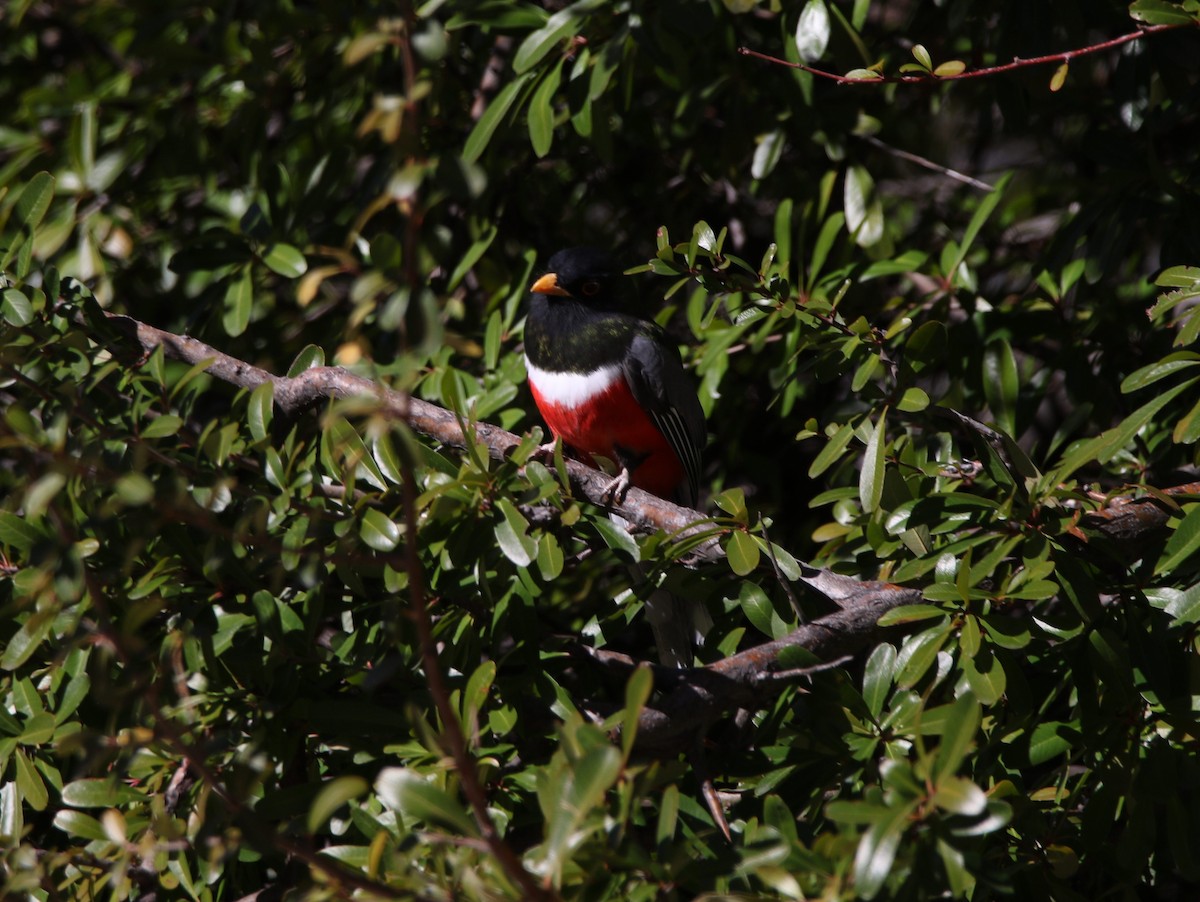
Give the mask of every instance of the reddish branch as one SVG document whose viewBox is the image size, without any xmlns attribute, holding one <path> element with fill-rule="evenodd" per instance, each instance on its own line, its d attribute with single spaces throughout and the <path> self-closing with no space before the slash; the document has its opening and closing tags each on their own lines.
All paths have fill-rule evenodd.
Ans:
<svg viewBox="0 0 1200 902">
<path fill-rule="evenodd" d="M 1023 68 L 1054 63 L 1066 63 L 1075 58 L 1114 48 L 1148 35 L 1185 27 L 1195 27 L 1196 23 L 1169 24 L 1141 26 L 1138 30 L 1090 46 L 1032 58 L 1014 58 L 1011 62 L 994 66 L 968 70 L 955 74 L 938 76 L 933 74 L 883 76 L 871 78 L 857 78 L 845 76 L 765 54 L 743 46 L 738 48 L 738 53 L 778 65 L 801 70 L 839 84 L 870 85 L 896 83 L 927 83 L 939 81 L 951 81 L 987 77 Z"/>
</svg>

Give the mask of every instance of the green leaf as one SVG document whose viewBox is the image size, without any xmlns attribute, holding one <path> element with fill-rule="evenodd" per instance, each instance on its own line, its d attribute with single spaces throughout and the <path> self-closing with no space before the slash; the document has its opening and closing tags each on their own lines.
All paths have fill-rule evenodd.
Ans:
<svg viewBox="0 0 1200 902">
<path fill-rule="evenodd" d="M 1129 393 L 1144 388 L 1165 377 L 1200 364 L 1200 354 L 1187 351 L 1179 351 L 1171 354 L 1154 363 L 1136 370 L 1123 380 L 1120 387 L 1123 393 Z"/>
<path fill-rule="evenodd" d="M 1052 477 L 1054 483 L 1064 481 L 1080 467 L 1093 460 L 1106 463 L 1127 447 L 1134 437 L 1157 413 L 1177 396 L 1200 380 L 1193 378 L 1184 381 L 1162 393 L 1133 412 L 1118 425 L 1093 438 L 1074 444 L 1063 457 Z"/>
<path fill-rule="evenodd" d="M 59 809 L 55 815 L 53 822 L 55 827 L 71 836 L 77 837 L 89 841 L 95 841 L 108 842 L 108 837 L 99 821 L 83 812 L 72 809 Z"/>
<path fill-rule="evenodd" d="M 845 73 L 844 77 L 848 79 L 859 80 L 875 80 L 882 79 L 883 75 L 879 72 L 871 69 L 860 68 L 856 68 Z"/>
<path fill-rule="evenodd" d="M 74 781 L 64 786 L 61 795 L 64 804 L 77 808 L 110 808 L 129 803 L 146 801 L 145 796 L 140 792 L 113 779 L 103 778 L 92 779 L 88 778 Z"/>
<path fill-rule="evenodd" d="M 487 147 L 494 133 L 524 87 L 533 76 L 532 72 L 518 77 L 503 88 L 496 96 L 476 123 L 465 143 L 462 156 L 465 163 L 475 163 Z"/>
<path fill-rule="evenodd" d="M 251 434 L 255 441 L 262 441 L 268 437 L 273 413 L 273 399 L 274 383 L 268 380 L 257 387 L 251 394 L 248 405 L 248 423 Z"/>
<path fill-rule="evenodd" d="M 831 33 L 831 22 L 829 12 L 824 0 L 809 0 L 801 11 L 797 24 L 795 34 L 796 50 L 801 62 L 807 64 L 815 62 L 823 56 L 828 45 Z"/>
<path fill-rule="evenodd" d="M 9 288 L 0 293 L 0 314 L 6 322 L 15 327 L 22 328 L 33 322 L 34 314 L 32 304 L 23 292 L 15 288 Z"/>
<path fill-rule="evenodd" d="M 223 325 L 227 334 L 231 337 L 236 337 L 242 334 L 249 324 L 253 305 L 253 286 L 250 266 L 241 266 L 239 275 L 230 282 L 226 290 L 224 301 Z"/>
<path fill-rule="evenodd" d="M 54 192 L 55 180 L 47 171 L 41 171 L 34 175 L 22 190 L 13 208 L 13 221 L 15 225 L 30 232 L 34 231 L 42 221 L 49 208 Z"/>
<path fill-rule="evenodd" d="M 847 227 L 859 247 L 869 247 L 879 242 L 883 238 L 884 224 L 882 203 L 875 189 L 875 183 L 866 169 L 860 166 L 852 166 L 847 169 L 844 185 L 844 210 Z"/>
<path fill-rule="evenodd" d="M 1173 266 L 1164 270 L 1155 280 L 1155 284 L 1162 287 L 1176 288 L 1190 290 L 1200 290 L 1200 267 L 1192 266 Z"/>
<path fill-rule="evenodd" d="M 933 70 L 933 74 L 937 77 L 946 78 L 957 76 L 963 73 L 966 69 L 966 63 L 960 60 L 949 60 L 940 64 Z"/>
<path fill-rule="evenodd" d="M 340 416 L 329 417 L 322 438 L 322 460 L 347 483 L 352 483 L 360 479 L 381 490 L 388 490 L 387 481 L 359 433 L 349 421 Z"/>
<path fill-rule="evenodd" d="M 726 554 L 732 571 L 739 576 L 745 576 L 754 571 L 759 565 L 761 553 L 759 546 L 749 534 L 741 530 L 735 530 L 730 534 L 726 547 Z"/>
<path fill-rule="evenodd" d="M 29 746 L 36 746 L 44 744 L 52 738 L 56 727 L 56 716 L 49 712 L 42 712 L 31 717 L 25 724 L 17 739 L 21 744 Z"/>
<path fill-rule="evenodd" d="M 1055 721 L 1037 723 L 1029 737 L 1028 755 L 1031 765 L 1038 767 L 1069 752 L 1073 746 L 1083 738 L 1076 727 Z"/>
<path fill-rule="evenodd" d="M 861 466 L 859 484 L 859 498 L 864 511 L 870 513 L 877 509 L 882 497 L 885 472 L 886 454 L 886 428 L 887 406 L 881 410 L 879 418 L 868 441 Z"/>
<path fill-rule="evenodd" d="M 953 898 L 970 898 L 977 880 L 967 867 L 964 852 L 943 839 L 939 838 L 936 845 L 949 885 L 950 893 Z"/>
<path fill-rule="evenodd" d="M 910 387 L 904 391 L 902 396 L 896 405 L 899 410 L 906 412 L 918 412 L 927 408 L 930 403 L 930 399 L 927 393 L 922 389 L 915 387 Z"/>
<path fill-rule="evenodd" d="M 1187 562 L 1196 563 L 1194 556 L 1200 551 L 1200 504 L 1189 504 L 1184 507 L 1185 514 L 1172 533 L 1155 567 L 1155 574 L 1160 575 L 1173 572 Z"/>
<path fill-rule="evenodd" d="M 347 775 L 332 779 L 323 785 L 310 806 L 307 819 L 307 828 L 310 833 L 314 833 L 322 827 L 337 810 L 350 801 L 364 794 L 369 789 L 369 785 L 365 779 L 356 775 Z"/>
<path fill-rule="evenodd" d="M 1025 648 L 1031 640 L 1031 634 L 1027 625 L 1021 620 L 1017 620 L 1005 615 L 990 615 L 983 618 L 981 622 L 989 637 L 990 641 L 1002 648 L 1013 650 L 1019 650 Z"/>
<path fill-rule="evenodd" d="M 183 424 L 183 419 L 179 416 L 172 414 L 165 414 L 157 417 L 141 430 L 141 439 L 153 439 L 169 437 L 177 434 Z"/>
<path fill-rule="evenodd" d="M 973 694 L 982 704 L 990 706 L 995 704 L 1003 697 L 1007 683 L 1005 671 L 988 646 L 981 646 L 974 656 L 960 656 L 959 665 Z"/>
<path fill-rule="evenodd" d="M 375 784 L 375 790 L 383 804 L 392 810 L 430 825 L 448 828 L 462 835 L 473 837 L 478 835 L 477 829 L 460 804 L 442 789 L 407 768 L 389 767 L 380 771 Z"/>
<path fill-rule="evenodd" d="M 560 84 L 563 61 L 560 61 L 543 79 L 532 96 L 527 112 L 527 120 L 530 139 L 535 155 L 540 158 L 546 156 L 552 145 L 555 117 L 553 101 Z"/>
<path fill-rule="evenodd" d="M 25 804 L 35 811 L 41 811 L 45 809 L 50 798 L 44 782 L 33 763 L 29 759 L 22 749 L 17 749 L 14 754 L 17 787 Z"/>
<path fill-rule="evenodd" d="M 305 273 L 308 267 L 306 259 L 302 252 L 288 244 L 277 243 L 272 245 L 263 258 L 265 265 L 274 272 L 287 278 L 297 278 Z"/>
<path fill-rule="evenodd" d="M 448 283 L 448 289 L 452 291 L 458 286 L 492 244 L 499 232 L 498 226 L 490 224 L 480 237 L 475 240 L 458 261 Z M 494 369 L 498 356 L 500 333 L 504 323 L 500 310 L 495 310 L 489 320 L 488 327 L 489 348 L 494 341 L 495 352 L 489 351 L 485 355 L 488 369 Z M 495 334 L 493 339 L 493 329 Z"/>
<path fill-rule="evenodd" d="M 913 56 L 921 67 L 927 71 L 933 69 L 931 57 L 927 50 L 923 45 L 918 43 L 913 46 L 911 51 Z"/>
<path fill-rule="evenodd" d="M 818 454 L 809 468 L 808 475 L 813 478 L 817 477 L 836 461 L 845 450 L 854 434 L 857 423 L 853 420 L 840 426 L 837 431 Z"/>
<path fill-rule="evenodd" d="M 495 660 L 485 660 L 472 673 L 463 691 L 461 704 L 463 723 L 470 723 L 482 708 L 491 690 L 497 671 L 497 666 Z"/>
<path fill-rule="evenodd" d="M 636 735 L 639 718 L 653 690 L 653 669 L 648 665 L 642 664 L 635 668 L 626 685 L 625 704 L 622 714 L 622 725 L 621 740 L 623 757 L 627 760 L 631 753 Z"/>
<path fill-rule="evenodd" d="M 310 344 L 301 350 L 289 367 L 287 373 L 287 377 L 294 377 L 308 369 L 325 365 L 325 355 L 323 349 L 316 345 Z"/>
<path fill-rule="evenodd" d="M 864 669 L 862 694 L 869 710 L 874 718 L 878 719 L 892 687 L 892 677 L 897 656 L 895 646 L 885 642 L 878 645 L 872 652 L 867 661 Z"/>
<path fill-rule="evenodd" d="M 1172 434 L 1173 441 L 1180 444 L 1193 444 L 1200 440 L 1200 400 L 1177 422 Z"/>
<path fill-rule="evenodd" d="M 656 846 L 661 848 L 675 837 L 678 820 L 680 801 L 680 792 L 677 784 L 673 782 L 666 787 L 660 798 L 655 837 Z"/>
<path fill-rule="evenodd" d="M 924 604 L 909 604 L 898 607 L 886 612 L 877 621 L 878 627 L 884 627 L 944 617 L 947 610 L 936 605 Z"/>
<path fill-rule="evenodd" d="M 24 664 L 48 635 L 54 620 L 55 612 L 51 609 L 33 612 L 29 618 L 8 641 L 0 658 L 0 669 L 12 671 Z"/>
<path fill-rule="evenodd" d="M 735 487 L 726 490 L 715 496 L 712 500 L 714 505 L 727 513 L 737 522 L 744 525 L 749 524 L 749 515 L 743 488 Z"/>
<path fill-rule="evenodd" d="M 934 662 L 949 633 L 950 627 L 947 617 L 947 622 L 929 629 L 907 640 L 900 650 L 895 667 L 896 683 L 899 688 L 910 688 L 922 678 Z"/>
<path fill-rule="evenodd" d="M 579 8 L 585 4 L 576 3 L 559 11 L 551 16 L 542 27 L 528 35 L 518 49 L 513 59 L 513 71 L 519 75 L 525 73 L 539 62 L 558 45 L 570 36 L 574 36 L 579 25 Z"/>
<path fill-rule="evenodd" d="M 1012 173 L 1008 173 L 1002 177 L 989 194 L 985 195 L 972 217 L 964 233 L 956 254 L 946 273 L 947 277 L 953 279 L 966 257 L 979 232 L 1002 198 L 1005 190 L 1012 177 Z"/>
<path fill-rule="evenodd" d="M 959 638 L 961 653 L 968 658 L 975 657 L 982 645 L 982 634 L 978 618 L 972 615 L 967 615 L 962 622 Z"/>
<path fill-rule="evenodd" d="M 957 772 L 972 745 L 981 722 L 980 705 L 971 693 L 963 693 L 954 703 L 948 716 L 941 743 L 938 748 L 931 776 L 935 783 L 940 787 L 944 780 Z"/>
<path fill-rule="evenodd" d="M 930 801 L 937 807 L 955 814 L 972 817 L 982 814 L 987 806 L 987 796 L 975 783 L 964 777 L 948 776 L 939 780 Z"/>
<path fill-rule="evenodd" d="M 882 816 L 872 824 L 860 841 L 855 857 L 854 868 L 855 890 L 857 895 L 868 900 L 873 899 L 883 887 L 891 871 L 901 840 L 908 825 L 910 816 L 918 804 L 916 800 L 889 807 Z"/>
<path fill-rule="evenodd" d="M 780 159 L 786 144 L 784 133 L 779 128 L 760 136 L 751 161 L 751 176 L 755 179 L 763 179 L 774 170 Z M 822 0 L 814 0 L 815 3 Z"/>
<path fill-rule="evenodd" d="M 1016 434 L 1015 413 L 1018 398 L 1019 382 L 1016 360 L 1011 346 L 1007 340 L 1001 338 L 988 345 L 983 356 L 983 380 L 984 392 L 995 419 L 1000 428 L 1010 435 Z"/>
<path fill-rule="evenodd" d="M 1129 6 L 1129 15 L 1136 20 L 1151 25 L 1183 25 L 1190 24 L 1197 20 L 1194 13 L 1189 13 L 1181 4 L 1170 2 L 1166 0 L 1136 0 Z"/>
<path fill-rule="evenodd" d="M 533 562 L 537 554 L 537 542 L 528 535 L 528 521 L 507 498 L 499 498 L 496 503 L 504 518 L 497 523 L 494 530 L 500 549 L 508 559 L 518 566 L 526 567 Z"/>
<path fill-rule="evenodd" d="M 564 553 L 555 536 L 551 533 L 544 533 L 537 539 L 537 561 L 539 572 L 544 580 L 549 581 L 556 579 L 562 573 L 565 561 Z"/>
<path fill-rule="evenodd" d="M 1200 621 L 1200 585 L 1195 585 L 1184 591 L 1163 589 L 1159 591 L 1168 593 L 1166 602 L 1163 606 L 1163 610 L 1174 618 L 1174 624 L 1186 624 Z"/>
<path fill-rule="evenodd" d="M 600 516 L 591 521 L 594 527 L 609 548 L 628 554 L 634 562 L 640 560 L 641 554 L 637 542 L 627 529 L 606 517 Z"/>
<path fill-rule="evenodd" d="M 49 539 L 43 531 L 32 525 L 28 519 L 6 511 L 0 511 L 0 543 L 16 549 L 22 552 L 28 552 L 36 542 Z"/>
<path fill-rule="evenodd" d="M 368 508 L 363 511 L 360 529 L 360 536 L 366 544 L 377 551 L 384 552 L 389 552 L 395 549 L 399 543 L 402 533 L 400 526 L 381 511 L 374 508 Z"/>
<path fill-rule="evenodd" d="M 588 749 L 583 755 L 572 763 L 555 795 L 557 800 L 546 828 L 546 870 L 552 874 L 558 873 L 569 857 L 577 841 L 577 834 L 581 824 L 601 802 L 620 774 L 623 763 L 621 754 L 610 745 L 598 745 Z"/>
<path fill-rule="evenodd" d="M 154 483 L 141 472 L 129 472 L 121 476 L 117 481 L 115 487 L 117 495 L 124 504 L 131 506 L 141 506 L 147 504 L 154 499 L 156 493 Z"/>
<path fill-rule="evenodd" d="M 757 629 L 765 635 L 775 638 L 775 625 L 777 617 L 774 607 L 765 591 L 759 586 L 751 582 L 744 582 L 739 591 L 739 605 L 746 619 Z"/>
</svg>

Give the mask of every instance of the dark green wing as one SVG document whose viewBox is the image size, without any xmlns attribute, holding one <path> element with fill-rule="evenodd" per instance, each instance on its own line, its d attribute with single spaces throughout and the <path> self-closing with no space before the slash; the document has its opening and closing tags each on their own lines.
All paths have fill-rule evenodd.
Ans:
<svg viewBox="0 0 1200 902">
<path fill-rule="evenodd" d="M 656 325 L 640 322 L 624 361 L 623 370 L 634 397 L 649 414 L 655 425 L 666 438 L 682 463 L 686 473 L 686 484 L 680 502 L 693 507 L 698 501 L 702 451 L 706 437 L 704 414 L 692 382 L 684 369 L 677 349 Z"/>
</svg>

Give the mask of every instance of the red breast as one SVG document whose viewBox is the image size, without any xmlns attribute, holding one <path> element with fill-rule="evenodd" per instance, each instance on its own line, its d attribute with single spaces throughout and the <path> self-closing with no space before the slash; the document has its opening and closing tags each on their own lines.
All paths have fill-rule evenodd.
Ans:
<svg viewBox="0 0 1200 902">
<path fill-rule="evenodd" d="M 616 461 L 618 445 L 629 456 L 643 459 L 631 474 L 632 484 L 662 497 L 670 498 L 685 477 L 683 465 L 669 443 L 637 401 L 618 367 L 607 367 L 590 374 L 546 372 L 530 365 L 529 382 L 537 407 L 552 433 L 577 451 L 587 455 L 598 455 Z"/>
</svg>

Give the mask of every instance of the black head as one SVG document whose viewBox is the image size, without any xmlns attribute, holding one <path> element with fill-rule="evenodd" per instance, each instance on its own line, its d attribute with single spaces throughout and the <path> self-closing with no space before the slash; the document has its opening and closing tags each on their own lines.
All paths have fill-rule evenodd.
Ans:
<svg viewBox="0 0 1200 902">
<path fill-rule="evenodd" d="M 591 302 L 604 303 L 609 298 L 618 269 L 610 254 L 595 247 L 578 247 L 558 251 L 549 260 L 547 265 L 548 271 L 533 284 L 531 291 L 548 296 L 570 297 L 586 303 Z"/>
</svg>

